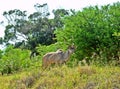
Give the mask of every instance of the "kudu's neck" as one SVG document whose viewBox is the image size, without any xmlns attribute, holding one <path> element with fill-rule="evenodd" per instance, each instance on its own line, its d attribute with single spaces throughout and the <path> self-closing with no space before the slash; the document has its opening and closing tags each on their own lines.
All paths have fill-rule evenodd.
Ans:
<svg viewBox="0 0 120 89">
<path fill-rule="evenodd" d="M 64 59 L 67 61 L 72 53 L 74 52 L 74 50 L 68 49 L 64 54 Z"/>
</svg>

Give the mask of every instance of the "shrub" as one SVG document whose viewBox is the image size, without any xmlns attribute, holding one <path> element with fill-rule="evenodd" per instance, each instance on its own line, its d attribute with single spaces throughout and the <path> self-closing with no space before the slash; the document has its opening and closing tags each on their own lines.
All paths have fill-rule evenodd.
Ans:
<svg viewBox="0 0 120 89">
<path fill-rule="evenodd" d="M 65 43 L 65 42 L 70 44 L 74 42 L 77 47 L 76 54 L 76 59 L 81 60 L 85 58 L 86 57 L 88 57 L 89 60 L 92 55 L 94 51 L 97 55 L 102 55 L 103 59 L 103 61 L 106 59 L 108 61 L 112 59 L 118 60 L 116 59 L 118 59 L 120 55 L 119 56 L 120 46 L 120 36 L 116 36 L 114 35 L 115 33 L 119 34 L 120 32 L 119 24 L 120 20 L 119 16 L 120 16 L 119 10 L 120 8 L 120 3 L 118 2 L 112 5 L 108 5 L 98 8 L 98 6 L 85 8 L 81 11 L 79 11 L 72 15 L 67 17 L 63 18 L 63 22 L 65 23 L 64 28 L 59 29 L 55 31 L 56 37 L 57 37 L 57 41 L 60 42 Z"/>
<path fill-rule="evenodd" d="M 29 67 L 31 62 L 30 63 L 29 57 L 30 51 L 26 50 L 17 49 L 13 49 L 13 48 L 14 47 L 10 46 L 7 48 L 6 49 L 4 52 L 3 56 L 0 61 L 0 71 L 3 75 L 3 73 L 7 73 L 7 74 L 11 73 L 15 71 L 17 71 L 23 68 L 28 68 Z"/>
</svg>

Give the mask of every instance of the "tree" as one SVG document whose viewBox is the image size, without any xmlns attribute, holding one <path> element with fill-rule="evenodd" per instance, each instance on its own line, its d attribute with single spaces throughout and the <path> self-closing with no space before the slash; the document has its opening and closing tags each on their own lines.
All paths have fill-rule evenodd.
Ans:
<svg viewBox="0 0 120 89">
<path fill-rule="evenodd" d="M 119 10 L 120 8 L 120 3 L 118 2 L 111 5 L 102 6 L 100 9 L 98 6 L 85 8 L 81 11 L 79 11 L 72 15 L 65 18 L 64 18 L 63 22 L 65 23 L 63 28 L 56 30 L 57 41 L 60 42 L 66 42 L 70 44 L 74 42 L 77 47 L 76 54 L 77 59 L 80 60 L 81 60 L 86 57 L 90 58 L 91 57 L 93 52 L 97 53 L 97 55 L 102 55 L 103 59 L 109 61 L 107 60 L 116 59 L 116 60 L 118 59 L 120 55 L 119 56 L 120 48 L 119 37 L 117 36 L 112 35 L 116 32 L 116 33 L 120 33 L 120 28 L 119 24 L 120 20 L 119 16 L 120 16 Z"/>
<path fill-rule="evenodd" d="M 37 3 L 38 4 L 34 5 L 36 12 L 27 16 L 26 11 L 22 11 L 17 9 L 8 11 L 9 12 L 4 12 L 3 14 L 6 18 L 8 22 L 7 26 L 6 24 L 5 34 L 4 38 L 0 40 L 3 41 L 4 41 L 5 44 L 8 45 L 14 42 L 15 49 L 17 47 L 21 47 L 23 49 L 28 49 L 32 51 L 31 55 L 32 54 L 36 53 L 36 49 L 35 49 L 38 44 L 47 45 L 49 45 L 56 42 L 55 37 L 54 30 L 56 30 L 56 28 L 64 26 L 61 20 L 64 16 L 68 14 L 66 10 L 62 9 L 56 10 L 54 10 L 55 17 L 53 19 L 49 19 L 49 14 L 50 16 L 48 9 L 48 5 L 46 4 L 41 5 Z"/>
</svg>

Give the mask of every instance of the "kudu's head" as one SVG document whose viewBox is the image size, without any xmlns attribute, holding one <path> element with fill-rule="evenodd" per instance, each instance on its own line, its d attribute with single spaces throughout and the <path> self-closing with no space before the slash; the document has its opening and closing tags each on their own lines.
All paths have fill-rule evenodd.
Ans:
<svg viewBox="0 0 120 89">
<path fill-rule="evenodd" d="M 70 45 L 68 48 L 69 52 L 72 54 L 75 50 L 76 49 L 75 45 Z"/>
</svg>

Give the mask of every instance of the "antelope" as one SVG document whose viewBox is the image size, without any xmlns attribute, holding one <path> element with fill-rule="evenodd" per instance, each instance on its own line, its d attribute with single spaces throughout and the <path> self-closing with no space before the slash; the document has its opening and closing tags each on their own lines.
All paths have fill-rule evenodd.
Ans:
<svg viewBox="0 0 120 89">
<path fill-rule="evenodd" d="M 43 64 L 42 66 L 45 68 L 50 66 L 52 64 L 61 64 L 65 63 L 69 60 L 70 56 L 75 50 L 75 46 L 71 45 L 73 46 L 69 46 L 67 51 L 65 52 L 61 49 L 60 49 L 55 52 L 50 52 L 44 55 L 42 60 Z"/>
</svg>

